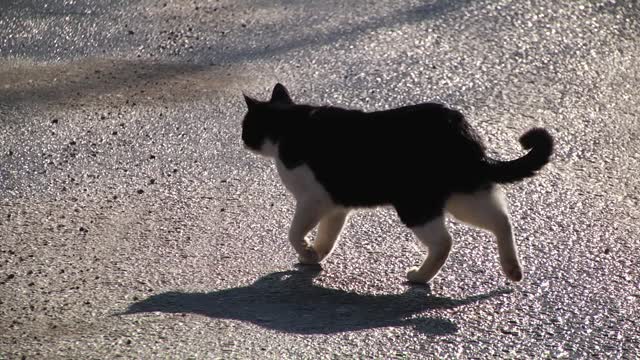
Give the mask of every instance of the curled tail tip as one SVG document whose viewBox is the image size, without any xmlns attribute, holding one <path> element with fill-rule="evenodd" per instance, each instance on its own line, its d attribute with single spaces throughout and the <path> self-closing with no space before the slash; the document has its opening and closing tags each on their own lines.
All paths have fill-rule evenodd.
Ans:
<svg viewBox="0 0 640 360">
<path fill-rule="evenodd" d="M 534 128 L 529 130 L 520 137 L 519 141 L 526 150 L 529 150 L 527 154 L 514 160 L 506 161 L 495 161 L 490 165 L 491 179 L 499 183 L 512 183 L 536 175 L 536 172 L 548 163 L 553 152 L 553 138 L 547 130 L 542 128 Z"/>
<path fill-rule="evenodd" d="M 551 153 L 553 148 L 553 138 L 547 130 L 543 128 L 533 128 L 529 130 L 519 138 L 519 141 L 523 147 L 523 148 L 528 149 L 538 148 L 547 150 L 547 152 Z"/>
</svg>

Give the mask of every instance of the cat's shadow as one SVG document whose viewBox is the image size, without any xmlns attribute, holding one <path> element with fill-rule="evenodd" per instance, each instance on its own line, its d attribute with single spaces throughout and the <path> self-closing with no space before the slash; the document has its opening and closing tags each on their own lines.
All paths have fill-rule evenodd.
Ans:
<svg viewBox="0 0 640 360">
<path fill-rule="evenodd" d="M 421 314 L 431 309 L 451 309 L 512 292 L 505 289 L 493 291 L 489 293 L 471 296 L 461 299 L 433 296 L 426 287 L 411 287 L 404 294 L 382 295 L 366 295 L 318 286 L 312 281 L 320 273 L 320 269 L 304 267 L 297 270 L 277 272 L 264 276 L 248 286 L 203 293 L 168 292 L 151 296 L 146 299 L 131 304 L 123 315 L 152 312 L 201 314 L 212 318 L 229 319 L 245 321 L 270 329 L 291 333 L 306 334 L 327 334 L 366 329 L 397 326 L 411 326 L 423 333 L 438 335 L 457 333 L 457 326 L 446 318 L 425 316 Z"/>
</svg>

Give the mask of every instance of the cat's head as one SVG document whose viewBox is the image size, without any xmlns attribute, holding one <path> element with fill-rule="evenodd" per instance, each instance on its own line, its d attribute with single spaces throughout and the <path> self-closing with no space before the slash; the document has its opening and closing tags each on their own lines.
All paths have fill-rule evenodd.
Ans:
<svg viewBox="0 0 640 360">
<path fill-rule="evenodd" d="M 274 86 L 270 101 L 260 101 L 243 94 L 248 109 L 242 123 L 242 140 L 246 148 L 262 155 L 272 157 L 276 155 L 276 149 L 282 124 L 283 109 L 294 104 L 287 90 L 282 84 L 279 83 Z"/>
</svg>

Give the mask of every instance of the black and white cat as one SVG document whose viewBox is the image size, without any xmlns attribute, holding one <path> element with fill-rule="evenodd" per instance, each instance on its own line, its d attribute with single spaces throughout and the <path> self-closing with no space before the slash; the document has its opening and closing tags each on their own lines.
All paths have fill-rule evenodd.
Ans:
<svg viewBox="0 0 640 360">
<path fill-rule="evenodd" d="M 460 112 L 435 103 L 427 103 L 382 111 L 366 112 L 335 107 L 295 104 L 284 86 L 277 83 L 268 102 L 259 101 L 245 95 L 248 110 L 242 122 L 242 139 L 246 148 L 275 160 L 278 172 L 284 184 L 296 199 L 296 209 L 289 232 L 289 240 L 303 264 L 318 264 L 332 252 L 350 209 L 390 205 L 394 207 L 402 221 L 428 249 L 428 255 L 421 266 L 409 269 L 407 276 L 410 282 L 427 283 L 436 275 L 445 262 L 452 246 L 452 240 L 445 227 L 445 210 L 461 221 L 493 232 L 497 239 L 501 266 L 507 277 L 513 281 L 522 280 L 522 272 L 515 245 L 507 207 L 497 184 L 515 182 L 534 175 L 548 162 L 553 150 L 553 139 L 546 130 L 538 128 L 529 130 L 519 139 L 522 146 L 531 151 L 516 160 L 502 161 L 489 158 L 479 137 Z M 318 224 L 317 238 L 311 243 L 304 238 Z"/>
</svg>

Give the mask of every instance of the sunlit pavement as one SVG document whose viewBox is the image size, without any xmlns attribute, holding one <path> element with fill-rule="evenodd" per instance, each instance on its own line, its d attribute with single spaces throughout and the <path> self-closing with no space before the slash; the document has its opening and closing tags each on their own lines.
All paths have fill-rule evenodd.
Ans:
<svg viewBox="0 0 640 360">
<path fill-rule="evenodd" d="M 174 0 L 62 1 L 11 0 L 0 3 L 0 358 L 210 358 L 283 359 L 382 358 L 636 358 L 640 350 L 639 312 L 640 142 L 640 8 L 634 1 L 376 1 L 192 1 Z M 456 243 L 446 266 L 429 287 L 414 287 L 405 283 L 405 270 L 421 261 L 425 253 L 389 208 L 352 215 L 335 253 L 318 269 L 298 268 L 286 236 L 294 202 L 279 182 L 273 165 L 241 148 L 239 123 L 244 113 L 243 92 L 264 99 L 277 80 L 287 85 L 296 101 L 375 110 L 425 101 L 441 101 L 464 112 L 486 141 L 492 155 L 506 159 L 522 155 L 517 139 L 529 127 L 546 126 L 557 140 L 557 152 L 539 177 L 506 188 L 526 277 L 519 285 L 507 282 L 498 265 L 495 241 L 488 234 L 451 221 L 448 225 Z"/>
</svg>

